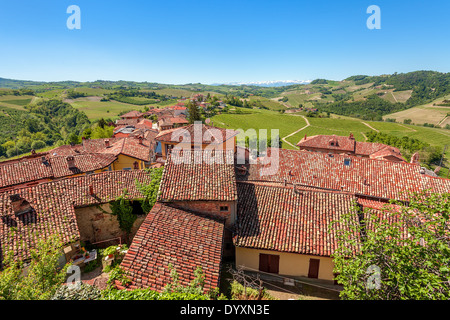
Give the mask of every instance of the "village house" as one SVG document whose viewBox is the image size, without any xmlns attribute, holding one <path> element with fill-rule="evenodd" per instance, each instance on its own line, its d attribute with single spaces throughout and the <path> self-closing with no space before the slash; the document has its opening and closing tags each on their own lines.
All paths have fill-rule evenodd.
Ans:
<svg viewBox="0 0 450 320">
<path fill-rule="evenodd" d="M 162 288 L 168 279 L 166 270 L 169 262 L 186 271 L 183 275 L 186 284 L 192 279 L 192 272 L 197 265 L 217 275 L 218 267 L 205 266 L 206 260 L 197 259 L 197 264 L 189 262 L 188 269 L 183 269 L 183 256 L 179 254 L 183 241 L 172 240 L 159 246 L 157 262 L 152 261 L 152 253 L 161 231 L 168 222 L 154 224 L 149 221 L 161 220 L 164 215 L 177 215 L 172 221 L 177 224 L 174 230 L 179 230 L 182 217 L 222 221 L 224 228 L 222 236 L 222 255 L 218 253 L 218 237 L 214 242 L 216 260 L 221 261 L 227 257 L 234 257 L 236 265 L 248 271 L 279 275 L 296 279 L 307 278 L 334 284 L 332 253 L 337 249 L 336 228 L 328 232 L 333 220 L 339 219 L 356 205 L 363 209 L 367 208 L 378 213 L 392 199 L 403 201 L 408 200 L 403 192 L 428 190 L 440 193 L 450 191 L 450 180 L 428 176 L 416 163 L 396 162 L 345 155 L 279 149 L 280 154 L 278 167 L 262 177 L 261 169 L 271 165 L 262 158 L 255 164 L 234 164 L 235 174 L 231 174 L 229 162 L 215 163 L 200 157 L 206 150 L 182 151 L 191 162 L 176 162 L 177 157 L 181 156 L 181 151 L 174 151 L 168 155 L 159 192 L 158 201 L 142 231 L 142 238 L 148 239 L 144 246 L 142 239 L 134 242 L 123 266 L 130 272 L 134 287 Z M 198 242 L 184 251 L 186 255 L 193 256 L 192 250 L 203 252 L 204 243 Z M 190 243 L 198 234 L 190 230 L 186 242 Z M 151 267 L 145 270 L 145 263 Z M 271 156 L 272 148 L 266 155 Z M 234 154 L 229 150 L 230 157 Z"/>
<path fill-rule="evenodd" d="M 0 193 L 0 247 L 1 261 L 10 250 L 16 259 L 28 260 L 30 253 L 39 240 L 47 239 L 53 235 L 59 236 L 64 244 L 65 261 L 69 260 L 80 251 L 79 245 L 80 241 L 93 244 L 100 242 L 114 241 L 124 243 L 130 241 L 144 219 L 143 210 L 135 212 L 140 215 L 136 220 L 129 234 L 121 229 L 117 216 L 113 215 L 109 204 L 120 196 L 131 201 L 141 201 L 144 197 L 136 186 L 136 181 L 143 183 L 149 183 L 151 177 L 143 171 L 109 171 L 91 175 L 72 177 L 7 191 Z"/>
<path fill-rule="evenodd" d="M 185 155 L 190 160 L 183 164 L 178 164 L 173 159 L 175 151 L 171 154 L 165 166 L 158 196 L 158 201 L 152 209 L 143 223 L 121 265 L 128 274 L 132 282 L 129 288 L 147 287 L 159 291 L 171 281 L 169 264 L 180 274 L 180 284 L 187 285 L 194 279 L 194 271 L 200 266 L 205 276 L 205 290 L 219 286 L 219 277 L 223 256 L 233 256 L 231 227 L 235 222 L 237 194 L 235 179 L 233 150 L 218 151 L 218 156 L 223 160 L 221 165 L 202 159 L 204 151 L 186 151 Z"/>
<path fill-rule="evenodd" d="M 164 162 L 171 151 L 176 145 L 179 148 L 190 149 L 199 148 L 201 144 L 201 149 L 209 148 L 209 149 L 213 148 L 217 150 L 231 150 L 236 151 L 236 137 L 239 133 L 233 130 L 214 127 L 203 124 L 192 124 L 187 126 L 161 131 L 156 137 L 156 150 L 155 148 L 156 155 L 160 160 L 158 161 Z"/>
<path fill-rule="evenodd" d="M 145 113 L 144 113 L 137 111 L 133 110 L 120 116 L 121 119 L 128 120 L 134 119 L 135 120 L 140 120 L 144 118 Z"/>
<path fill-rule="evenodd" d="M 110 154 L 93 153 L 85 154 L 74 154 L 59 156 L 54 156 L 47 153 L 32 157 L 26 157 L 0 163 L 0 192 L 10 189 L 26 186 L 35 185 L 41 183 L 68 177 L 72 177 L 112 170 L 113 163 L 117 160 L 117 156 Z"/>
<path fill-rule="evenodd" d="M 379 143 L 363 142 L 356 141 L 352 133 L 348 137 L 333 135 L 317 135 L 308 137 L 307 135 L 296 144 L 300 150 L 312 151 L 325 153 L 344 154 L 352 155 L 369 158 L 386 160 L 398 162 L 403 162 L 404 160 L 398 148 Z"/>
<path fill-rule="evenodd" d="M 158 130 L 161 131 L 177 128 L 184 126 L 185 126 L 190 123 L 188 121 L 185 117 L 173 117 L 163 116 L 158 120 L 157 125 Z"/>
</svg>

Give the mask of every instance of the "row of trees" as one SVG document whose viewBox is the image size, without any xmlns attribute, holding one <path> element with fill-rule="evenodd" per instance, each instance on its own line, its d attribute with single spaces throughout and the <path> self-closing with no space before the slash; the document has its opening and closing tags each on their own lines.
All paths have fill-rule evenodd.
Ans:
<svg viewBox="0 0 450 320">
<path fill-rule="evenodd" d="M 410 158 L 413 153 L 418 152 L 421 163 L 430 166 L 433 164 L 439 164 L 442 157 L 442 148 L 436 146 L 432 146 L 427 143 L 411 137 L 404 136 L 400 138 L 395 136 L 380 132 L 371 131 L 366 133 L 369 142 L 376 142 L 385 144 L 399 148 L 405 157 Z"/>
</svg>

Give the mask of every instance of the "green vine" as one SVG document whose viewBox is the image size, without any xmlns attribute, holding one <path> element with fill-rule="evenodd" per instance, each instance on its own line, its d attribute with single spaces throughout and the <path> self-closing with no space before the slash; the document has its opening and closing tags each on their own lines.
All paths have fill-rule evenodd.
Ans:
<svg viewBox="0 0 450 320">
<path fill-rule="evenodd" d="M 131 229 L 137 217 L 133 213 L 133 209 L 132 202 L 126 199 L 127 191 L 128 190 L 124 189 L 124 193 L 115 200 L 110 203 L 111 214 L 117 216 L 120 228 L 127 233 L 131 232 Z"/>
</svg>

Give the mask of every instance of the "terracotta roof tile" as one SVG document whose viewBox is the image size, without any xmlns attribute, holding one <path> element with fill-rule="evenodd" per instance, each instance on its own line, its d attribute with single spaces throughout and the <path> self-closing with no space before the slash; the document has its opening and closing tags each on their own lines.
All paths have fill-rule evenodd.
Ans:
<svg viewBox="0 0 450 320">
<path fill-rule="evenodd" d="M 233 151 L 216 151 L 215 157 L 222 160 L 222 164 L 216 163 L 207 159 L 203 151 L 186 151 L 183 155 L 187 163 L 179 163 L 175 160 L 174 156 L 176 152 L 172 152 L 169 156 L 165 164 L 158 199 L 160 201 L 208 200 L 216 201 L 233 201 L 237 199 L 237 195 L 234 168 Z"/>
<path fill-rule="evenodd" d="M 406 191 L 422 191 L 428 189 L 437 192 L 450 192 L 450 179 L 431 177 L 421 173 L 420 166 L 403 162 L 395 162 L 344 155 L 331 155 L 315 152 L 279 149 L 279 165 L 271 167 L 271 163 L 265 164 L 260 161 L 256 164 L 249 165 L 247 175 L 236 175 L 239 180 L 273 181 L 294 183 L 304 186 L 361 194 L 390 199 L 404 200 Z M 270 175 L 261 176 L 262 167 L 269 171 Z M 271 155 L 271 148 L 267 154 Z"/>
<path fill-rule="evenodd" d="M 59 178 L 93 171 L 105 168 L 115 161 L 116 157 L 110 154 L 76 154 L 72 156 L 48 156 L 31 159 L 27 158 L 21 159 L 15 162 L 7 162 L 0 165 L 0 188 L 4 188 L 41 180 Z M 71 170 L 68 164 L 67 157 L 73 157 L 74 166 Z"/>
<path fill-rule="evenodd" d="M 125 189 L 127 190 L 126 199 L 139 199 L 144 197 L 137 188 L 135 182 L 148 183 L 151 177 L 144 171 L 113 171 L 84 176 L 63 179 L 46 183 L 42 183 L 35 186 L 17 189 L 0 193 L 0 255 L 12 249 L 16 258 L 29 258 L 30 250 L 36 246 L 38 239 L 48 238 L 52 234 L 60 235 L 65 243 L 78 240 L 80 236 L 76 220 L 74 208 L 105 203 L 113 200 L 122 195 Z M 11 201 L 12 195 L 19 195 L 22 200 L 29 203 L 30 211 L 16 216 Z M 93 195 L 89 194 L 92 187 Z"/>
<path fill-rule="evenodd" d="M 330 256 L 337 247 L 336 228 L 342 227 L 338 224 L 329 232 L 332 222 L 339 219 L 350 211 L 356 200 L 354 196 L 338 193 L 303 191 L 294 192 L 293 187 L 281 187 L 267 186 L 250 183 L 237 182 L 239 200 L 238 201 L 237 220 L 234 240 L 235 246 L 322 256 Z"/>
<path fill-rule="evenodd" d="M 237 135 L 238 131 L 210 126 L 201 123 L 200 128 L 202 132 L 197 134 L 201 134 L 202 144 L 221 144 L 227 140 Z M 157 141 L 174 142 L 179 142 L 181 141 L 177 138 L 181 136 L 181 133 L 188 133 L 192 142 L 194 142 L 195 137 L 197 128 L 195 123 L 190 125 L 186 126 L 168 130 L 161 131 L 156 138 Z M 208 140 L 205 139 L 206 135 L 205 134 L 208 130 L 215 139 L 212 140 L 208 138 Z"/>
<path fill-rule="evenodd" d="M 222 252 L 222 246 L 224 227 L 224 222 L 157 202 L 142 224 L 121 264 L 132 281 L 131 287 L 147 287 L 161 292 L 165 286 L 172 282 L 169 268 L 169 264 L 173 265 L 179 275 L 180 284 L 186 287 L 194 278 L 194 272 L 197 267 L 201 267 L 205 276 L 205 291 L 218 286 Z"/>
</svg>

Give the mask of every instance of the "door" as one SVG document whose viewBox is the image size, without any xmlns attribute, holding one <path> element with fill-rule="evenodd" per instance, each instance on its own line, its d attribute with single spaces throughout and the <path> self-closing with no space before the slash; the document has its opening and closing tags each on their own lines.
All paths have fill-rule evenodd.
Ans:
<svg viewBox="0 0 450 320">
<path fill-rule="evenodd" d="M 308 278 L 318 278 L 319 272 L 319 268 L 320 260 L 318 259 L 310 259 L 309 267 Z"/>
<path fill-rule="evenodd" d="M 274 273 L 278 274 L 279 270 L 279 255 L 261 254 L 260 253 L 259 260 L 259 270 L 263 272 Z"/>
</svg>

